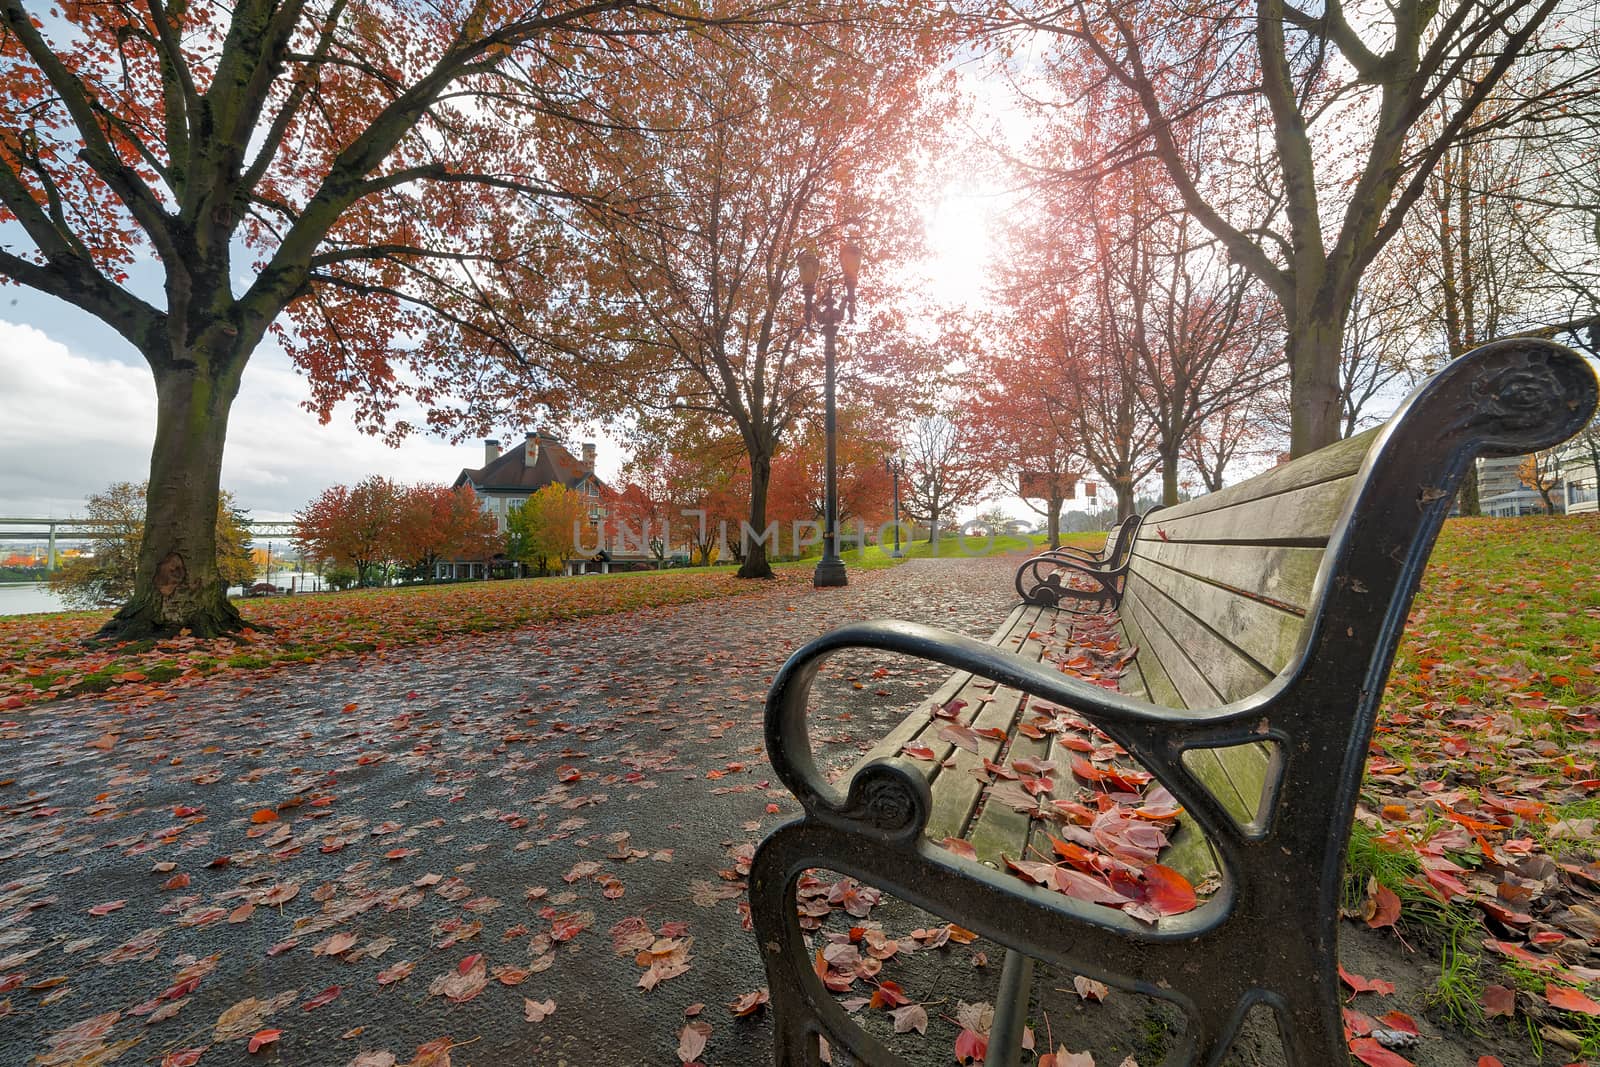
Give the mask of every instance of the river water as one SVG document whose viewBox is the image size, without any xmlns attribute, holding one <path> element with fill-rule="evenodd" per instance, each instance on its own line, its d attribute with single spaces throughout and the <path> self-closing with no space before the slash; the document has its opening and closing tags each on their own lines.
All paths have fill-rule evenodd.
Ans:
<svg viewBox="0 0 1600 1067">
<path fill-rule="evenodd" d="M 48 587 L 43 583 L 0 584 L 0 615 L 29 614 L 69 610 L 58 598 L 48 591 Z"/>
<path fill-rule="evenodd" d="M 50 591 L 47 583 L 30 583 L 0 584 L 0 616 L 66 611 L 71 609 Z M 279 588 L 294 588 L 296 592 L 319 591 L 324 587 L 320 578 L 315 574 L 274 570 L 268 580 Z M 229 596 L 241 596 L 241 590 L 236 587 L 229 590 Z"/>
</svg>

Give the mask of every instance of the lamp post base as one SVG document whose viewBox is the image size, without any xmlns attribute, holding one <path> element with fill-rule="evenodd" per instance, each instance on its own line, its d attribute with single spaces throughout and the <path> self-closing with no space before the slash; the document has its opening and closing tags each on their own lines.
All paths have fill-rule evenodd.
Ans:
<svg viewBox="0 0 1600 1067">
<path fill-rule="evenodd" d="M 848 584 L 846 570 L 843 560 L 836 558 L 825 558 L 820 560 L 815 569 L 813 585 L 818 588 L 831 587 L 842 587 Z"/>
</svg>

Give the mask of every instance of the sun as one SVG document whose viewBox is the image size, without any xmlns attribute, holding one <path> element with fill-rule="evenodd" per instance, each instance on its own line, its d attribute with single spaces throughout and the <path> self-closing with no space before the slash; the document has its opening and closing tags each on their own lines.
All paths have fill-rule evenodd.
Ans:
<svg viewBox="0 0 1600 1067">
<path fill-rule="evenodd" d="M 996 193 L 970 183 L 950 184 L 923 217 L 928 254 L 923 267 L 930 297 L 937 303 L 948 306 L 962 306 L 983 302 L 992 283 L 990 273 L 995 253 L 995 236 L 998 224 Z"/>
</svg>

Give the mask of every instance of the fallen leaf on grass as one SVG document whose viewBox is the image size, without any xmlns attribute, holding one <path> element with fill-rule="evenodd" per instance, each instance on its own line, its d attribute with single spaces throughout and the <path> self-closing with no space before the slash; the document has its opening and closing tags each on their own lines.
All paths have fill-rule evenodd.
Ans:
<svg viewBox="0 0 1600 1067">
<path fill-rule="evenodd" d="M 1375 1039 L 1368 1037 L 1352 1039 L 1349 1044 L 1351 1054 L 1368 1067 L 1416 1067 L 1411 1061 L 1384 1047 Z"/>
<path fill-rule="evenodd" d="M 1545 993 L 1547 999 L 1551 1005 L 1561 1010 L 1575 1012 L 1591 1016 L 1600 1016 L 1600 1004 L 1576 990 L 1547 982 Z"/>
<path fill-rule="evenodd" d="M 1380 979 L 1370 979 L 1347 972 L 1341 964 L 1338 968 L 1339 976 L 1343 982 L 1357 994 L 1364 992 L 1374 992 L 1384 995 L 1394 994 L 1395 988 L 1393 983 Z"/>
</svg>

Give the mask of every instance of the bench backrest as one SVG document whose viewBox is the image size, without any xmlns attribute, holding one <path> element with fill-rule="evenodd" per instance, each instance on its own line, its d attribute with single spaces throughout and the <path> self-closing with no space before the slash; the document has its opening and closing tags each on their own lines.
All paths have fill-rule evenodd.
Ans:
<svg viewBox="0 0 1600 1067">
<path fill-rule="evenodd" d="M 1290 662 L 1302 632 L 1324 550 L 1357 485 L 1357 474 L 1381 430 L 1374 429 L 1215 493 L 1162 510 L 1142 524 L 1133 548 L 1121 612 L 1129 637 L 1139 646 L 1145 686 L 1152 700 L 1172 707 L 1214 707 L 1255 693 Z"/>
</svg>

